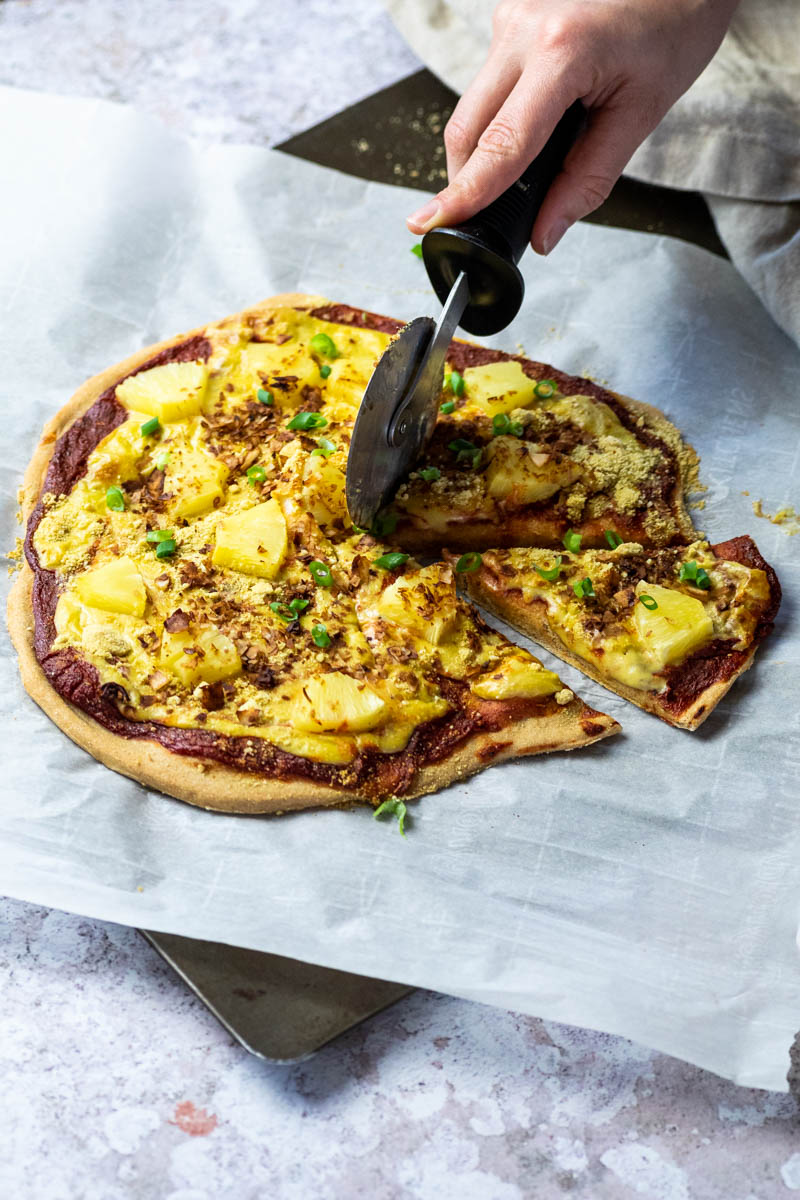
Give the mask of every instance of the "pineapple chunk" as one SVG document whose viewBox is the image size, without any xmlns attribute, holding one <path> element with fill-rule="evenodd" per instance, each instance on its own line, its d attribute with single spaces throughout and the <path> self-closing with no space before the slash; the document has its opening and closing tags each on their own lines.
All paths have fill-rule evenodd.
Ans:
<svg viewBox="0 0 800 1200">
<path fill-rule="evenodd" d="M 533 503 L 549 498 L 562 488 L 568 486 L 581 476 L 581 466 L 564 457 L 560 463 L 549 457 L 543 463 L 536 460 L 541 457 L 528 443 L 509 436 L 498 436 L 493 439 L 487 448 L 489 462 L 486 473 L 489 494 L 496 499 L 510 501 L 514 507 Z"/>
<path fill-rule="evenodd" d="M 169 450 L 170 456 L 166 466 L 165 490 L 173 495 L 169 503 L 170 519 L 190 518 L 206 512 L 222 499 L 228 474 L 228 468 L 223 462 L 215 458 L 199 447 L 175 440 L 162 443 L 163 449 Z"/>
<path fill-rule="evenodd" d="M 207 378 L 207 366 L 201 362 L 170 362 L 129 377 L 116 387 L 116 398 L 129 409 L 157 417 L 164 423 L 185 419 L 201 411 Z"/>
<path fill-rule="evenodd" d="M 347 511 L 345 495 L 345 474 L 330 461 L 320 456 L 309 455 L 304 466 L 304 483 L 302 494 L 305 509 L 321 524 L 329 524 L 346 516 Z"/>
<path fill-rule="evenodd" d="M 713 638 L 713 622 L 701 601 L 678 590 L 642 581 L 637 586 L 637 594 L 651 597 L 658 607 L 653 609 L 637 602 L 634 611 L 634 623 L 640 643 L 656 670 L 683 660 Z"/>
<path fill-rule="evenodd" d="M 570 421 L 582 429 L 595 436 L 609 435 L 624 440 L 633 440 L 632 436 L 621 423 L 611 408 L 605 404 L 582 395 L 576 395 L 553 400 L 546 405 L 548 411 L 558 418 Z"/>
<path fill-rule="evenodd" d="M 201 682 L 211 683 L 238 674 L 241 670 L 241 661 L 235 645 L 230 638 L 215 627 L 207 627 L 194 634 L 190 629 L 172 633 L 165 630 L 162 637 L 161 654 L 161 665 L 170 671 L 187 687 L 192 687 Z"/>
<path fill-rule="evenodd" d="M 287 553 L 287 526 L 283 512 L 275 499 L 270 499 L 242 513 L 233 515 L 220 522 L 216 532 L 216 543 L 212 557 L 212 564 L 268 579 L 275 578 Z"/>
<path fill-rule="evenodd" d="M 452 569 L 444 564 L 432 564 L 408 576 L 399 576 L 397 580 L 383 590 L 377 601 L 377 612 L 385 621 L 402 626 L 417 636 L 437 646 L 451 631 L 458 615 L 455 587 Z"/>
<path fill-rule="evenodd" d="M 562 684 L 558 676 L 545 668 L 533 657 L 523 653 L 507 654 L 498 664 L 472 682 L 472 691 L 482 699 L 503 700 L 517 698 L 535 698 L 549 696 L 561 690 Z"/>
<path fill-rule="evenodd" d="M 78 597 L 87 605 L 108 611 L 140 617 L 144 615 L 147 599 L 147 595 L 141 575 L 131 557 L 123 556 L 78 577 L 75 587 Z"/>
<path fill-rule="evenodd" d="M 272 392 L 275 405 L 282 408 L 302 408 L 303 388 L 320 386 L 321 380 L 318 364 L 312 358 L 310 350 L 295 339 L 282 345 L 271 343 L 250 343 L 242 349 L 236 382 L 245 393 L 249 392 L 254 395 L 259 388 L 266 388 Z"/>
<path fill-rule="evenodd" d="M 289 753 L 312 760 L 337 765 L 343 765 L 352 761 L 357 751 L 357 742 L 351 737 L 297 731 L 276 725 L 266 728 L 263 732 L 268 740 Z"/>
<path fill-rule="evenodd" d="M 355 733 L 370 729 L 380 722 L 384 715 L 386 707 L 385 701 L 366 683 L 337 671 L 309 680 L 302 688 L 298 702 L 292 713 L 292 722 L 296 729 L 306 732 Z"/>
<path fill-rule="evenodd" d="M 534 402 L 536 381 L 528 378 L 517 361 L 504 361 L 465 369 L 463 373 L 465 384 L 465 396 L 468 403 L 476 403 L 491 416 L 530 406 Z"/>
</svg>

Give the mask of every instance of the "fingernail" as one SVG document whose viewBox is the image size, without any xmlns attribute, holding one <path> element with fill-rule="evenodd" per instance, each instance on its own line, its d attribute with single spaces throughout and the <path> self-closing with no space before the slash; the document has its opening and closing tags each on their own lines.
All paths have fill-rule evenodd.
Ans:
<svg viewBox="0 0 800 1200">
<path fill-rule="evenodd" d="M 570 226 L 569 222 L 562 219 L 553 224 L 542 240 L 543 250 L 544 255 L 548 255 L 552 251 L 562 238 L 565 233 Z"/>
<path fill-rule="evenodd" d="M 415 232 L 421 233 L 425 233 L 435 224 L 435 220 L 440 208 L 438 200 L 434 198 L 427 203 L 406 219 L 410 226 L 415 226 Z"/>
</svg>

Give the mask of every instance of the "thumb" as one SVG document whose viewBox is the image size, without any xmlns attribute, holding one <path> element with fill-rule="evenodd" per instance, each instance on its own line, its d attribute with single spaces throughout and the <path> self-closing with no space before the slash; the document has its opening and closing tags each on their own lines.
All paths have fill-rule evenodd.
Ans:
<svg viewBox="0 0 800 1200">
<path fill-rule="evenodd" d="M 549 254 L 570 226 L 596 209 L 606 200 L 633 153 L 657 123 L 657 117 L 648 122 L 640 111 L 631 106 L 624 111 L 613 106 L 591 112 L 588 126 L 568 155 L 560 172 L 549 189 L 535 222 L 531 240 L 534 250 L 540 254 Z"/>
</svg>

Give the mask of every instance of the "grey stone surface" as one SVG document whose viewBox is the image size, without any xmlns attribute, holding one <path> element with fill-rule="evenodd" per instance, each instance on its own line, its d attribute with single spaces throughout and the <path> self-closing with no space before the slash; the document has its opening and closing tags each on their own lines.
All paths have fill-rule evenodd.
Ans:
<svg viewBox="0 0 800 1200">
<path fill-rule="evenodd" d="M 271 1068 L 242 1052 L 133 930 L 12 901 L 0 902 L 0 1112 L 0 1196 L 23 1200 L 240 1200 L 359 1197 L 479 1200 L 605 1200 L 638 1196 L 659 1200 L 772 1200 L 800 1190 L 800 1143 L 795 1104 L 789 1097 L 747 1090 L 626 1041 L 419 992 L 295 1068 Z M 229 0 L 0 0 L 0 83 L 120 100 L 156 114 L 180 131 L 211 140 L 275 143 L 418 67 L 375 0 Z"/>
</svg>

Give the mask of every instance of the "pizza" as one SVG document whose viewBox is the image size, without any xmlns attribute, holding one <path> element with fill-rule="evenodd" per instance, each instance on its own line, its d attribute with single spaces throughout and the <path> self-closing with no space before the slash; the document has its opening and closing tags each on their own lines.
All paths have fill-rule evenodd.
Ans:
<svg viewBox="0 0 800 1200">
<path fill-rule="evenodd" d="M 640 544 L 623 542 L 614 530 L 607 530 L 607 549 L 582 550 L 580 537 L 570 530 L 561 551 L 527 548 L 493 550 L 469 556 L 462 575 L 469 595 L 483 606 L 601 684 L 672 725 L 692 730 L 701 724 L 738 677 L 751 665 L 757 646 L 770 631 L 780 603 L 780 586 L 774 570 L 765 562 L 751 538 L 744 536 L 714 545 L 700 539 L 686 546 L 644 549 Z"/>
<path fill-rule="evenodd" d="M 25 479 L 26 561 L 9 600 L 9 621 L 27 691 L 67 734 L 103 763 L 143 783 L 206 808 L 240 812 L 266 812 L 424 794 L 504 759 L 588 745 L 619 730 L 616 720 L 589 707 L 533 656 L 492 629 L 457 593 L 455 571 L 447 561 L 418 562 L 399 536 L 401 517 L 384 516 L 373 532 L 354 528 L 345 510 L 344 473 L 352 425 L 370 373 L 397 325 L 385 318 L 333 308 L 320 298 L 287 295 L 139 353 L 87 382 L 46 429 Z"/>
</svg>

